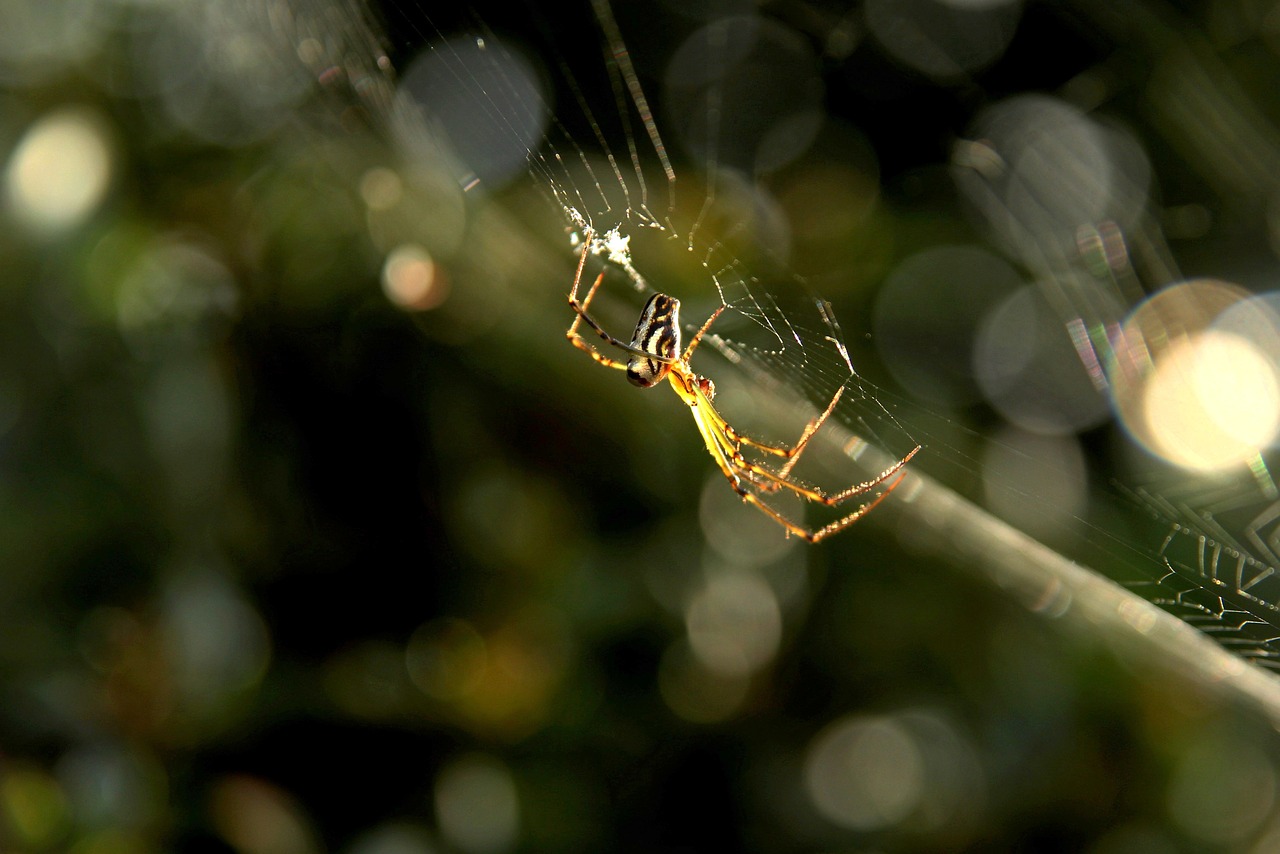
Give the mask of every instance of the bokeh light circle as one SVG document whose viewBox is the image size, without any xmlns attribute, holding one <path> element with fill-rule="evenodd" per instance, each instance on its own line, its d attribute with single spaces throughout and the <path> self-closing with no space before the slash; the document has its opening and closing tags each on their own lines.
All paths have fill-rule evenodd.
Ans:
<svg viewBox="0 0 1280 854">
<path fill-rule="evenodd" d="M 924 760 L 919 747 L 908 730 L 892 718 L 851 718 L 838 720 L 816 736 L 806 754 L 804 765 L 805 788 L 814 805 L 823 817 L 840 826 L 858 830 L 870 830 L 899 824 L 917 807 L 924 792 Z"/>
<path fill-rule="evenodd" d="M 104 120 L 94 112 L 72 106 L 52 112 L 32 125 L 13 151 L 4 174 L 6 201 L 15 218 L 35 231 L 56 232 L 75 226 L 94 211 L 105 196 L 113 175 L 113 157 Z"/>
<path fill-rule="evenodd" d="M 314 81 L 301 67 L 280 61 L 276 42 L 260 25 L 252 7 L 217 3 L 186 6 L 155 3 L 153 24 L 135 29 L 128 40 L 133 53 L 128 86 L 134 96 L 150 96 L 155 107 L 152 117 L 187 135 L 216 146 L 239 147 L 259 141 L 280 128 L 309 94 Z"/>
<path fill-rule="evenodd" d="M 458 37 L 437 44 L 420 54 L 404 72 L 397 95 L 400 109 L 430 117 L 430 128 L 441 132 L 453 154 L 471 171 L 458 177 L 465 187 L 477 180 L 489 188 L 500 186 L 524 172 L 528 153 L 540 143 L 549 121 L 545 87 L 533 65 L 518 52 L 495 39 Z"/>
<path fill-rule="evenodd" d="M 520 802 L 512 772 L 501 762 L 491 755 L 475 753 L 460 757 L 445 767 L 437 777 L 435 789 L 436 813 L 442 835 L 457 849 L 474 854 L 494 854 L 514 848 L 520 828 Z"/>
<path fill-rule="evenodd" d="M 425 248 L 415 244 L 404 244 L 391 251 L 384 262 L 381 279 L 384 293 L 392 303 L 403 309 L 411 311 L 425 311 L 438 307 L 448 297 L 449 287 L 443 269 Z"/>
<path fill-rule="evenodd" d="M 1117 325 L 1123 309 L 1107 290 L 1089 284 L 1055 284 L 1051 286 L 1027 286 L 1010 294 L 987 314 L 979 328 L 973 356 L 974 374 L 986 400 L 1008 421 L 1027 431 L 1051 435 L 1063 435 L 1088 429 L 1104 422 L 1110 415 L 1108 401 L 1099 388 L 1103 383 L 1099 366 L 1092 377 L 1090 367 L 1099 365 L 1089 330 Z M 1088 307 L 1096 313 L 1090 322 L 1074 317 L 1064 324 L 1060 310 L 1054 305 L 1065 300 Z"/>
<path fill-rule="evenodd" d="M 675 52 L 666 69 L 665 88 L 671 126 L 698 162 L 717 164 L 751 175 L 772 171 L 792 161 L 810 145 L 822 124 L 824 88 L 814 52 L 797 32 L 777 22 L 754 15 L 736 15 L 715 20 L 691 34 Z"/>
<path fill-rule="evenodd" d="M 1226 734 L 1213 733 L 1184 749 L 1176 764 L 1166 792 L 1167 810 L 1174 823 L 1194 838 L 1214 846 L 1237 848 L 1259 828 L 1273 809 L 1277 793 L 1277 769 L 1260 744 Z"/>
<path fill-rule="evenodd" d="M 693 653 L 687 641 L 683 640 L 671 644 L 662 657 L 658 674 L 658 688 L 668 707 L 683 719 L 696 723 L 713 723 L 728 719 L 741 708 L 751 684 L 748 673 L 726 673 L 709 668 Z"/>
<path fill-rule="evenodd" d="M 1084 512 L 1087 505 L 1088 470 L 1083 451 L 1076 437 L 1037 434 L 1010 427 L 999 431 L 989 438 L 982 455 L 982 474 L 986 503 L 997 515 L 1033 535 L 1057 532 L 1074 517 Z"/>
<path fill-rule="evenodd" d="M 743 572 L 724 572 L 713 575 L 690 599 L 686 607 L 685 620 L 690 645 L 696 657 L 708 669 L 730 677 L 739 677 L 757 670 L 772 660 L 777 653 L 781 641 L 782 625 L 781 609 L 772 588 L 756 574 Z"/>
<path fill-rule="evenodd" d="M 981 395 L 973 371 L 975 338 L 990 310 L 1023 285 L 1021 277 L 1006 261 L 975 245 L 936 246 L 905 259 L 889 276 L 881 290 L 873 315 L 874 340 L 895 380 L 919 398 L 946 405 L 960 405 L 976 401 Z"/>
<path fill-rule="evenodd" d="M 1280 354 L 1274 325 L 1264 314 L 1271 309 L 1258 301 L 1244 306 L 1249 294 L 1236 285 L 1214 280 L 1194 280 L 1167 287 L 1140 304 L 1126 320 L 1117 339 L 1109 373 L 1116 412 L 1131 436 L 1150 452 L 1175 465 L 1198 471 L 1217 471 L 1247 462 L 1275 440 L 1280 424 Z"/>
<path fill-rule="evenodd" d="M 1099 229 L 1109 222 L 1128 229 L 1147 208 L 1152 169 L 1148 156 L 1137 138 L 1123 126 L 1102 123 L 1068 101 L 1044 95 L 1021 95 L 996 103 L 981 112 L 966 133 L 969 139 L 956 146 L 953 162 L 958 190 L 993 238 L 1033 267 L 1064 266 L 1078 257 L 1080 229 Z"/>
</svg>

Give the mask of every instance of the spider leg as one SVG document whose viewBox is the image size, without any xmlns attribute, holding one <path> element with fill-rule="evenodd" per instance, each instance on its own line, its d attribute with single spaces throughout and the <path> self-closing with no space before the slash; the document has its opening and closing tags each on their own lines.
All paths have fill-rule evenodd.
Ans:
<svg viewBox="0 0 1280 854">
<path fill-rule="evenodd" d="M 751 471 L 760 478 L 758 482 L 763 492 L 774 492 L 781 488 L 785 488 L 812 500 L 831 506 L 870 491 L 891 477 L 907 464 L 922 449 L 919 444 L 903 458 L 871 479 L 859 483 L 833 494 L 797 483 L 790 478 L 790 473 L 810 441 L 834 410 L 842 396 L 845 386 L 840 386 L 825 410 L 807 424 L 796 444 L 789 447 L 768 445 L 737 434 L 726 422 L 725 431 L 731 439 L 762 451 L 786 458 L 786 462 L 776 472 L 747 461 L 739 455 L 742 467 Z"/>
<path fill-rule="evenodd" d="M 830 494 L 818 488 L 807 486 L 745 459 L 739 454 L 732 454 L 730 458 L 734 468 L 763 492 L 774 493 L 783 487 L 806 499 L 828 506 L 835 506 L 849 499 L 869 492 L 899 472 L 919 450 L 918 446 L 906 456 L 873 478 L 851 486 L 837 493 Z"/>
<path fill-rule="evenodd" d="M 692 338 L 686 348 L 681 360 L 687 365 L 694 351 L 699 344 L 704 335 L 727 307 L 722 303 L 710 316 Z"/>
<path fill-rule="evenodd" d="M 568 300 L 570 307 L 575 311 L 575 317 L 566 335 L 576 346 L 581 337 L 577 332 L 583 320 L 607 343 L 617 346 L 627 346 L 603 330 L 599 325 L 587 312 L 588 307 L 606 276 L 603 269 L 597 277 L 580 303 L 577 297 L 586 260 L 591 245 L 589 239 L 581 252 Z"/>
<path fill-rule="evenodd" d="M 753 473 L 746 469 L 741 476 L 737 473 L 739 469 L 736 460 L 741 457 L 721 426 L 707 417 L 702 398 L 690 410 L 709 450 L 734 491 L 747 503 L 757 508 L 786 529 L 789 534 L 809 539 L 811 532 L 788 519 L 763 501 L 745 485 L 744 481 L 755 484 Z"/>
<path fill-rule="evenodd" d="M 743 499 L 782 526 L 788 533 L 814 543 L 853 524 L 881 503 L 905 478 L 906 472 L 900 471 L 919 450 L 919 445 L 905 457 L 872 479 L 850 487 L 833 495 L 793 482 L 786 477 L 743 458 L 727 424 L 704 395 L 696 393 L 691 408 L 696 423 L 707 447 L 734 491 Z M 871 490 L 898 474 L 884 490 L 849 514 L 817 530 L 811 530 L 793 521 L 764 501 L 751 487 L 765 491 L 774 491 L 784 487 L 807 499 L 830 506 Z"/>
<path fill-rule="evenodd" d="M 744 494 L 740 493 L 744 501 L 762 512 L 786 529 L 788 535 L 794 535 L 810 542 L 816 542 L 814 532 L 794 522 L 767 504 L 754 493 L 748 492 Z"/>
<path fill-rule="evenodd" d="M 809 421 L 795 444 L 790 446 L 782 445 L 772 445 L 755 440 L 738 433 L 726 424 L 726 431 L 735 441 L 769 454 L 786 458 L 787 462 L 779 472 L 784 478 L 788 476 L 791 469 L 798 461 L 801 454 L 811 439 L 830 416 L 841 399 L 845 389 L 843 384 L 835 393 L 824 411 Z"/>
<path fill-rule="evenodd" d="M 882 492 L 871 501 L 860 506 L 850 514 L 817 530 L 810 530 L 792 521 L 771 507 L 752 493 L 743 496 L 745 501 L 760 510 L 780 524 L 790 533 L 800 537 L 811 543 L 816 543 L 828 536 L 839 532 L 850 526 L 877 507 L 906 477 L 904 471 Z"/>
<path fill-rule="evenodd" d="M 744 486 L 743 481 L 756 482 L 752 475 L 776 475 L 758 467 L 748 466 L 745 478 L 735 473 L 731 455 L 727 456 L 724 449 L 720 449 L 717 459 L 732 488 L 742 499 L 772 519 L 786 530 L 788 534 L 800 537 L 811 543 L 815 543 L 850 526 L 877 507 L 905 478 L 907 472 L 900 472 L 886 488 L 872 499 L 847 515 L 817 530 L 811 530 L 793 521 L 764 501 L 761 497 Z M 904 459 L 874 480 L 859 485 L 865 493 L 898 471 L 906 463 Z M 782 485 L 791 488 L 803 496 L 822 501 L 817 491 L 807 490 L 787 481 L 778 481 Z M 914 449 L 908 457 L 915 453 Z"/>
<path fill-rule="evenodd" d="M 918 445 L 904 457 L 871 479 L 853 485 L 836 493 L 828 493 L 821 489 L 796 482 L 781 474 L 749 461 L 737 454 L 732 457 L 734 467 L 750 475 L 749 479 L 765 492 L 775 492 L 779 489 L 785 488 L 809 500 L 828 506 L 835 506 L 847 500 L 869 492 L 899 472 L 922 447 Z"/>
<path fill-rule="evenodd" d="M 605 332 L 585 311 L 586 307 L 603 281 L 605 273 L 601 272 L 589 290 L 584 300 L 579 304 L 576 298 L 576 293 L 582 270 L 582 264 L 585 260 L 585 249 L 583 254 L 569 299 L 570 306 L 575 310 L 575 317 L 565 336 L 573 346 L 587 353 L 600 364 L 613 369 L 627 370 L 627 361 L 607 358 L 579 334 L 578 330 L 583 320 L 607 343 L 627 349 L 629 348 Z"/>
<path fill-rule="evenodd" d="M 850 526 L 877 507 L 892 491 L 898 487 L 906 476 L 906 472 L 900 472 L 884 490 L 849 514 L 817 530 L 811 530 L 791 520 L 768 504 L 756 494 L 742 489 L 735 485 L 735 489 L 745 502 L 752 505 L 784 527 L 788 533 L 801 537 L 811 543 L 816 543 L 826 537 L 839 532 Z M 736 481 L 731 476 L 731 484 Z"/>
<path fill-rule="evenodd" d="M 603 282 L 605 275 L 604 270 L 598 275 L 582 300 L 578 301 L 577 294 L 590 245 L 589 241 L 580 255 L 580 259 L 568 299 L 569 304 L 575 313 L 575 317 L 566 333 L 566 337 L 572 345 L 592 356 L 599 363 L 610 368 L 627 370 L 627 361 L 614 359 L 604 356 L 578 332 L 583 321 L 607 344 L 625 352 L 653 361 L 670 364 L 676 362 L 676 358 L 666 358 L 635 348 L 629 343 L 616 338 L 604 330 L 597 321 L 588 314 L 587 309 L 595 294 Z"/>
<path fill-rule="evenodd" d="M 787 462 L 780 471 L 781 477 L 785 479 L 812 437 L 831 414 L 842 397 L 845 388 L 843 384 L 834 394 L 826 409 L 818 416 L 810 421 L 806 426 L 797 442 L 793 446 L 772 445 L 754 440 L 738 433 L 717 414 L 712 417 L 718 422 L 721 430 L 735 449 L 744 444 L 766 453 L 786 458 Z M 710 316 L 692 338 L 686 348 L 681 360 L 687 366 L 695 350 L 708 330 L 728 306 L 722 304 Z M 772 491 L 779 488 L 768 483 L 757 482 L 758 486 L 766 491 Z"/>
<path fill-rule="evenodd" d="M 584 270 L 586 259 L 590 249 L 593 236 L 589 233 L 585 236 L 584 243 L 569 296 L 570 304 L 577 305 L 577 291 L 581 281 L 582 274 Z M 583 310 L 588 305 L 596 288 L 593 287 L 586 298 L 583 303 Z"/>
<path fill-rule="evenodd" d="M 806 426 L 797 442 L 792 448 L 788 459 L 778 472 L 784 478 L 788 477 L 791 470 L 798 461 L 809 442 L 831 414 L 842 397 L 846 386 L 842 384 L 834 394 L 826 409 L 816 418 L 810 421 Z"/>
<path fill-rule="evenodd" d="M 591 350 L 581 338 L 577 331 L 584 320 L 606 343 L 626 349 L 627 345 L 605 332 L 587 312 L 588 307 L 605 278 L 605 270 L 601 271 L 583 299 L 579 302 L 577 295 L 586 261 L 592 244 L 589 234 L 580 255 L 568 301 L 575 313 L 575 317 L 566 335 L 578 348 Z"/>
<path fill-rule="evenodd" d="M 917 445 L 901 459 L 872 479 L 849 487 L 824 499 L 823 502 L 831 506 L 871 490 L 897 473 L 921 450 L 922 446 Z M 894 485 L 902 478 L 900 476 Z"/>
<path fill-rule="evenodd" d="M 807 539 L 813 544 L 826 537 L 843 530 L 856 522 L 879 505 L 905 478 L 907 472 L 901 472 L 884 490 L 871 501 L 863 505 L 844 518 L 827 525 L 811 534 Z"/>
<path fill-rule="evenodd" d="M 772 492 L 785 488 L 805 498 L 831 507 L 870 491 L 900 471 L 922 447 L 917 445 L 906 456 L 872 478 L 833 493 L 799 483 L 790 478 L 790 468 L 816 432 L 833 410 L 841 395 L 839 390 L 825 411 L 806 426 L 799 442 L 792 449 L 776 448 L 746 439 L 738 435 L 704 396 L 699 395 L 696 400 L 697 406 L 711 433 L 715 435 L 732 468 L 749 475 L 748 479 L 763 492 Z M 789 457 L 788 463 L 776 472 L 759 464 L 747 460 L 740 452 L 741 444 L 777 452 L 781 456 Z"/>
</svg>

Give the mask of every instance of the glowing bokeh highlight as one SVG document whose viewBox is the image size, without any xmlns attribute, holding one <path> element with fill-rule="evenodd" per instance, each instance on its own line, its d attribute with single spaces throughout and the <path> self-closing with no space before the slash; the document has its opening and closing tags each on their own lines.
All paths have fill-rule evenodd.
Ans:
<svg viewBox="0 0 1280 854">
<path fill-rule="evenodd" d="M 448 283 L 443 271 L 426 249 L 417 245 L 409 244 L 398 247 L 388 254 L 382 269 L 382 281 L 383 291 L 391 302 L 402 309 L 413 311 L 425 311 L 438 307 L 447 298 L 449 291 Z"/>
<path fill-rule="evenodd" d="M 16 219 L 34 230 L 45 232 L 57 232 L 73 227 L 89 216 L 102 202 L 112 179 L 113 158 L 106 128 L 101 118 L 85 109 L 67 108 L 48 114 L 31 126 L 13 151 L 5 172 L 5 190 L 7 205 Z"/>
<path fill-rule="evenodd" d="M 1094 337 L 1089 331 L 1118 326 L 1124 309 L 1107 290 L 1089 283 L 1030 284 L 1013 292 L 987 313 L 978 329 L 973 351 L 973 373 L 984 398 L 1009 422 L 1029 432 L 1050 435 L 1068 435 L 1098 426 L 1110 417 L 1109 402 L 1105 394 Z M 1088 306 L 1092 315 L 1088 320 L 1078 316 L 1064 325 L 1062 311 L 1063 305 Z"/>
<path fill-rule="evenodd" d="M 279 61 L 279 45 L 270 29 L 262 26 L 260 12 L 251 5 L 214 3 L 189 6 L 160 2 L 155 25 L 138 29 L 128 41 L 131 64 L 127 82 L 130 95 L 147 98 L 151 119 L 206 143 L 232 148 L 259 141 L 288 122 L 315 85 L 315 79 L 299 64 Z"/>
<path fill-rule="evenodd" d="M 55 779 L 43 769 L 17 762 L 10 762 L 0 775 L 0 818 L 11 843 L 41 849 L 50 848 L 67 832 L 69 818 L 66 795 Z"/>
<path fill-rule="evenodd" d="M 776 21 L 755 15 L 736 15 L 720 18 L 691 34 L 674 52 L 666 69 L 664 99 L 668 107 L 668 126 L 700 162 L 717 164 L 750 176 L 773 171 L 794 160 L 810 146 L 823 121 L 822 100 L 826 92 L 812 48 L 798 32 Z"/>
<path fill-rule="evenodd" d="M 192 728 L 219 724 L 228 716 L 243 710 L 242 701 L 264 677 L 270 659 L 271 645 L 268 629 L 260 614 L 239 588 L 220 572 L 201 568 L 192 568 L 173 577 L 163 594 L 161 628 L 166 657 L 172 662 L 171 680 L 178 709 Z"/>
<path fill-rule="evenodd" d="M 967 131 L 968 139 L 957 144 L 952 160 L 959 193 L 993 239 L 1033 269 L 1059 268 L 1075 262 L 1081 254 L 1080 229 L 1111 230 L 1107 223 L 1115 223 L 1118 235 L 1138 223 L 1148 207 L 1152 168 L 1143 146 L 1131 132 L 1117 124 L 1103 124 L 1067 100 L 1039 94 L 1014 96 L 983 109 Z"/>
<path fill-rule="evenodd" d="M 55 768 L 57 778 L 66 794 L 68 805 L 77 822 L 82 825 L 106 826 L 117 825 L 134 828 L 152 827 L 164 821 L 170 793 L 166 770 L 157 757 L 141 746 L 128 746 L 104 738 L 72 749 L 59 758 Z"/>
<path fill-rule="evenodd" d="M 544 726 L 569 664 L 570 651 L 562 614 L 553 610 L 531 609 L 481 633 L 469 621 L 448 617 L 425 623 L 414 632 L 402 653 L 402 670 L 429 704 L 424 707 L 434 716 L 442 715 L 460 727 L 487 737 L 516 741 Z"/>
<path fill-rule="evenodd" d="M 1141 304 L 1126 321 L 1118 337 L 1108 372 L 1116 412 L 1131 436 L 1152 453 L 1173 464 L 1195 471 L 1215 471 L 1246 463 L 1273 442 L 1280 427 L 1280 349 L 1273 325 L 1261 325 L 1273 334 L 1261 335 L 1241 321 L 1225 327 L 1215 325 L 1249 297 L 1240 287 L 1215 280 L 1198 280 L 1167 287 Z"/>
<path fill-rule="evenodd" d="M 383 211 L 392 209 L 400 202 L 404 194 L 404 185 L 402 179 L 394 170 L 384 167 L 376 167 L 366 171 L 360 180 L 359 191 L 362 199 L 370 210 Z"/>
<path fill-rule="evenodd" d="M 874 341 L 895 379 L 917 397 L 935 403 L 954 406 L 974 402 L 982 397 L 974 372 L 974 351 L 981 328 L 990 312 L 1024 284 L 1018 272 L 1006 261 L 982 247 L 969 245 L 936 246 L 908 257 L 895 268 L 881 288 L 873 314 Z"/>
<path fill-rule="evenodd" d="M 237 851 L 247 854 L 318 854 L 320 849 L 316 833 L 302 806 L 294 796 L 274 783 L 253 776 L 236 774 L 224 777 L 215 784 L 210 792 L 208 811 L 214 830 Z"/>
<path fill-rule="evenodd" d="M 1151 377 L 1145 395 L 1145 417 L 1157 452 L 1170 461 L 1190 469 L 1217 470 L 1248 460 L 1273 441 L 1280 421 L 1280 391 L 1274 367 L 1250 342 L 1235 336 L 1207 332 L 1171 346 Z"/>
<path fill-rule="evenodd" d="M 943 832 L 961 849 L 959 842 L 980 825 L 987 804 L 985 771 L 974 746 L 942 712 L 927 708 L 915 708 L 881 716 L 849 715 L 832 721 L 812 738 L 801 761 L 802 784 L 812 806 L 822 818 L 841 828 L 864 832 L 909 828 L 912 833 Z"/>
<path fill-rule="evenodd" d="M 759 567 L 776 560 L 797 548 L 800 541 L 794 538 L 779 536 L 775 525 L 758 525 L 760 511 L 745 502 L 730 488 L 723 475 L 717 472 L 709 477 L 704 485 L 699 506 L 701 527 L 709 545 L 734 566 L 741 568 Z M 769 498 L 771 505 L 790 518 L 803 522 L 806 509 L 803 502 L 792 495 L 784 493 Z"/>
<path fill-rule="evenodd" d="M 411 681 L 428 696 L 441 700 L 456 700 L 477 688 L 488 662 L 487 646 L 483 637 L 468 621 L 454 618 L 443 618 L 420 626 L 409 639 L 405 654 L 405 662 Z"/>
</svg>

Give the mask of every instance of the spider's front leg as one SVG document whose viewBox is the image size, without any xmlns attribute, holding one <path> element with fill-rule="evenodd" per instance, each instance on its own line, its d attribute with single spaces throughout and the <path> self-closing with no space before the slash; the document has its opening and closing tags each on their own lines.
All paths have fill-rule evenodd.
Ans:
<svg viewBox="0 0 1280 854">
<path fill-rule="evenodd" d="M 565 336 L 573 346 L 587 353 L 597 362 L 606 367 L 623 370 L 627 369 L 627 362 L 609 358 L 601 353 L 591 344 L 579 334 L 580 324 L 585 321 L 605 342 L 614 346 L 625 346 L 602 329 L 595 320 L 587 314 L 586 309 L 603 280 L 605 274 L 603 270 L 597 277 L 581 304 L 575 297 L 579 279 L 575 278 L 574 286 L 568 298 L 569 304 L 575 313 L 574 319 Z M 577 274 L 581 276 L 581 265 Z"/>
</svg>

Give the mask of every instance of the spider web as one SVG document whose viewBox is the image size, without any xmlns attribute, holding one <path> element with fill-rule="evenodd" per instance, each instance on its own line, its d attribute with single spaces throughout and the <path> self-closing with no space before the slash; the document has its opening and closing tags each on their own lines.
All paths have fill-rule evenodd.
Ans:
<svg viewBox="0 0 1280 854">
<path fill-rule="evenodd" d="M 1173 480 L 1168 477 L 1125 490 L 1164 533 L 1157 555 L 1166 572 L 1161 578 L 1133 583 L 1135 588 L 1149 587 L 1152 600 L 1218 639 L 1225 646 L 1270 669 L 1280 669 L 1280 563 L 1276 545 L 1280 544 L 1280 502 L 1260 493 L 1252 479 L 1222 478 L 1213 487 L 1183 479 Z"/>
<path fill-rule="evenodd" d="M 923 439 L 927 451 L 918 459 L 934 473 L 950 466 L 953 482 L 973 481 L 983 470 L 971 431 L 945 411 L 912 404 L 863 377 L 870 354 L 852 349 L 833 308 L 788 269 L 786 232 L 777 227 L 770 199 L 757 185 L 761 136 L 732 123 L 747 41 L 728 24 L 692 21 L 684 33 L 664 33 L 664 43 L 686 45 L 674 54 L 622 39 L 627 27 L 604 0 L 551 25 L 535 11 L 521 31 L 542 34 L 543 46 L 507 39 L 485 22 L 499 19 L 481 14 L 448 22 L 418 6 L 410 27 L 453 91 L 466 119 L 443 128 L 438 104 L 406 124 L 406 142 L 456 159 L 456 181 L 470 193 L 496 192 L 526 171 L 559 220 L 551 230 L 568 264 L 588 241 L 587 283 L 604 270 L 605 283 L 591 308 L 607 329 L 625 341 L 645 298 L 658 291 L 680 298 L 687 332 L 720 306 L 727 307 L 694 358 L 694 369 L 716 381 L 718 405 L 733 424 L 766 441 L 789 442 L 839 388 L 846 388 L 835 417 L 850 426 L 861 442 L 899 458 Z M 1132 504 L 1158 523 L 1152 532 L 1133 535 L 1111 507 L 1070 518 L 1079 529 L 1074 539 L 1051 532 L 1057 546 L 1073 542 L 1085 563 L 1132 569 L 1130 586 L 1251 658 L 1268 664 L 1276 654 L 1276 619 L 1280 590 L 1276 537 L 1280 509 L 1241 486 L 1220 501 L 1200 482 L 1184 478 L 1127 489 Z M 1143 293 L 1134 275 L 1116 275 L 1107 289 L 1076 255 L 1082 236 L 1057 227 L 1077 214 L 1044 207 L 1029 219 L 999 205 L 1009 193 L 1006 154 L 986 140 L 957 148 L 958 182 L 993 229 L 993 241 L 1046 281 L 1046 300 L 1065 322 L 1081 362 L 1094 378 L 1105 358 L 1109 318 Z M 1013 482 L 988 479 L 987 484 L 1031 516 L 1055 514 L 1037 495 Z M 788 424 L 758 417 L 756 402 L 770 399 L 805 403 Z M 482 139 L 505 139 L 515 150 L 515 157 L 477 159 L 474 150 Z M 1136 234 L 1153 242 L 1149 267 L 1169 266 L 1166 250 L 1144 221 Z M 662 70 L 682 56 L 683 87 Z M 660 110 L 671 103 L 684 106 L 685 125 Z M 1115 238 L 1096 233 L 1100 253 Z M 1124 141 L 1106 143 L 1126 154 Z"/>
<path fill-rule="evenodd" d="M 852 428 L 861 441 L 900 457 L 917 444 L 875 387 L 859 374 L 834 308 L 789 271 L 779 252 L 785 242 L 771 200 L 752 179 L 762 154 L 744 142 L 739 127 L 728 145 L 720 121 L 727 109 L 725 96 L 746 84 L 739 78 L 751 66 L 742 55 L 763 38 L 755 19 L 715 19 L 705 25 L 691 24 L 683 45 L 671 59 L 694 84 L 677 86 L 647 53 L 630 48 L 607 0 L 597 0 L 563 33 L 552 33 L 535 12 L 529 28 L 554 42 L 538 51 L 550 67 L 542 94 L 533 99 L 525 80 L 509 70 L 522 66 L 522 54 L 477 16 L 446 34 L 444 23 L 424 16 L 418 30 L 472 111 L 469 121 L 482 129 L 445 128 L 442 135 L 459 151 L 481 136 L 521 140 L 534 186 L 559 213 L 566 260 L 587 249 L 583 288 L 603 269 L 606 279 L 591 308 L 615 337 L 627 340 L 645 298 L 660 291 L 681 299 L 686 336 L 719 307 L 725 308 L 694 358 L 694 368 L 716 382 L 717 402 L 731 422 L 763 440 L 790 443 L 841 387 L 844 395 L 834 417 Z M 697 126 L 682 134 L 683 145 L 670 144 L 655 113 L 657 103 L 681 102 Z M 800 400 L 806 411 L 778 423 L 757 413 L 761 391 L 776 400 Z M 472 191 L 485 190 L 484 170 L 459 165 L 458 181 Z"/>
<path fill-rule="evenodd" d="M 1115 454 L 1122 474 L 1111 481 L 1119 495 L 1095 495 L 1092 518 L 1116 518 L 1136 507 L 1144 515 L 1127 529 L 1089 525 L 1105 539 L 1105 563 L 1135 572 L 1116 570 L 1129 586 L 1244 656 L 1272 668 L 1280 649 L 1279 507 L 1267 449 L 1214 475 L 1182 446 L 1183 467 L 1167 464 L 1196 422 L 1229 424 L 1247 418 L 1249 407 L 1226 391 L 1202 406 L 1187 390 L 1189 369 L 1166 388 L 1143 385 L 1168 342 L 1186 343 L 1219 325 L 1231 332 L 1255 331 L 1265 311 L 1231 314 L 1244 290 L 1212 280 L 1189 280 L 1181 273 L 1167 233 L 1154 192 L 1154 166 L 1163 138 L 1089 113 L 1065 101 L 1023 95 L 980 113 L 970 139 L 957 143 L 952 168 L 965 202 L 987 237 L 1037 276 L 1047 315 L 1068 330 L 1082 378 L 1087 375 L 1107 420 L 1125 428 L 1127 440 Z M 1214 91 L 1224 80 L 1209 80 L 1198 56 L 1175 86 L 1195 88 L 1200 105 L 1214 104 L 1218 122 L 1252 129 L 1238 138 L 1242 148 L 1271 149 L 1275 142 L 1255 135 L 1268 123 L 1234 92 Z M 1165 430 L 1186 430 L 1173 442 L 1153 435 L 1162 419 Z M 1229 389 L 1231 376 L 1215 376 L 1208 385 Z M 1217 162 L 1223 153 L 1209 147 L 1201 154 Z M 1231 448 L 1225 430 L 1219 445 Z"/>
</svg>

